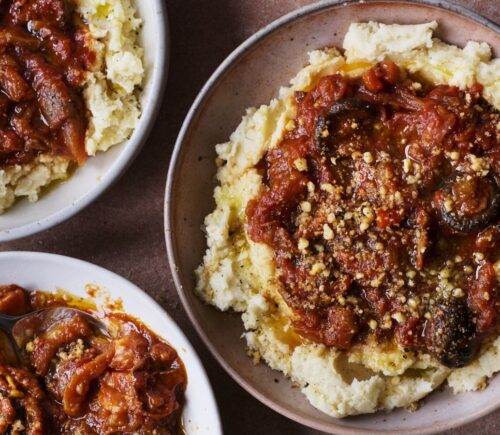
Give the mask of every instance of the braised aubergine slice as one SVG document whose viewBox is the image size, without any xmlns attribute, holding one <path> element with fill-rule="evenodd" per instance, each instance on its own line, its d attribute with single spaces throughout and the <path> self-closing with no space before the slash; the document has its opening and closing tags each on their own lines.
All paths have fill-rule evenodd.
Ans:
<svg viewBox="0 0 500 435">
<path fill-rule="evenodd" d="M 463 367 L 469 363 L 475 355 L 477 350 L 477 346 L 475 338 L 475 326 L 472 319 L 472 315 L 464 302 L 457 300 L 453 300 L 439 303 L 435 305 L 431 312 L 431 317 L 426 323 L 424 330 L 424 339 L 428 349 L 441 363 L 450 368 L 456 368 Z"/>
<path fill-rule="evenodd" d="M 334 116 L 348 114 L 352 115 L 355 118 L 365 118 L 373 112 L 374 108 L 373 104 L 360 98 L 344 98 L 333 103 L 324 115 L 319 115 L 316 122 L 314 130 L 315 144 L 318 149 L 323 150 L 324 146 L 323 139 L 324 139 L 323 132 L 327 128 L 330 121 Z"/>
<path fill-rule="evenodd" d="M 500 188 L 496 179 L 491 176 L 482 177 L 465 174 L 453 174 L 434 195 L 434 205 L 437 209 L 443 222 L 453 230 L 464 233 L 469 233 L 482 230 L 495 221 L 500 213 Z"/>
</svg>

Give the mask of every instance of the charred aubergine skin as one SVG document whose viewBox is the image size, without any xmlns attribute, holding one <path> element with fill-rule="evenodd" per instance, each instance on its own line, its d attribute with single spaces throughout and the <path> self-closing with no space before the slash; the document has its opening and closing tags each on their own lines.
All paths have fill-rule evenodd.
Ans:
<svg viewBox="0 0 500 435">
<path fill-rule="evenodd" d="M 345 98 L 334 103 L 330 108 L 327 113 L 329 117 L 343 113 L 351 112 L 355 115 L 361 115 L 372 112 L 374 108 L 372 104 L 368 101 L 358 98 Z"/>
<path fill-rule="evenodd" d="M 333 103 L 328 110 L 325 115 L 319 115 L 314 129 L 315 143 L 317 148 L 324 152 L 325 146 L 323 139 L 323 133 L 332 119 L 336 116 L 341 115 L 349 115 L 358 118 L 366 117 L 374 111 L 374 107 L 371 103 L 360 98 L 351 97 L 353 98 L 345 98 Z"/>
<path fill-rule="evenodd" d="M 469 363 L 474 357 L 477 351 L 477 346 L 475 338 L 475 324 L 473 323 L 472 316 L 465 302 L 455 300 L 438 303 L 433 309 L 431 313 L 431 318 L 427 321 L 424 331 L 424 338 L 428 349 L 441 363 L 450 368 L 458 368 L 463 367 Z"/>
<path fill-rule="evenodd" d="M 438 210 L 442 221 L 452 230 L 462 233 L 470 233 L 482 230 L 495 221 L 498 217 L 500 213 L 500 188 L 497 181 L 493 176 L 481 177 L 473 177 L 462 174 L 453 174 L 434 195 L 434 202 Z M 472 210 L 463 210 L 462 204 L 465 200 L 476 205 Z"/>
</svg>

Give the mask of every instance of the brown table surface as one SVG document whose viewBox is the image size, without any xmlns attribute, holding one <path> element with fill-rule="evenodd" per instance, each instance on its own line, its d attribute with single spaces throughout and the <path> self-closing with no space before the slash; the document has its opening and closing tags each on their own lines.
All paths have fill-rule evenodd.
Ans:
<svg viewBox="0 0 500 435">
<path fill-rule="evenodd" d="M 169 158 L 182 122 L 192 102 L 205 81 L 224 58 L 245 39 L 273 20 L 301 6 L 314 2 L 310 0 L 166 0 L 171 28 L 171 55 L 167 90 L 159 118 L 142 152 L 125 175 L 103 196 L 77 216 L 62 224 L 41 234 L 0 246 L 0 250 L 28 250 L 49 252 L 80 258 L 100 265 L 126 277 L 153 296 L 179 324 L 199 353 L 211 380 L 218 403 L 225 433 L 229 435 L 282 434 L 310 435 L 320 433 L 286 419 L 258 402 L 241 388 L 219 367 L 193 329 L 180 303 L 168 268 L 163 231 L 163 198 Z M 474 423 L 447 433 L 491 435 L 500 433 L 500 410 Z M 470 7 L 494 21 L 500 22 L 500 0 L 456 0 L 455 2 Z"/>
</svg>

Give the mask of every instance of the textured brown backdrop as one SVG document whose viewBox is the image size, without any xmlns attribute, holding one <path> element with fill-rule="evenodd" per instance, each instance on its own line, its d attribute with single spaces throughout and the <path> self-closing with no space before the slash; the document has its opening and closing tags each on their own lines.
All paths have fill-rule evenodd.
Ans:
<svg viewBox="0 0 500 435">
<path fill-rule="evenodd" d="M 167 90 L 159 118 L 142 152 L 123 178 L 97 201 L 71 220 L 41 234 L 0 246 L 0 250 L 30 250 L 51 252 L 75 257 L 95 263 L 124 276 L 152 295 L 180 325 L 198 351 L 211 380 L 218 402 L 225 433 L 242 435 L 269 434 L 311 435 L 319 433 L 288 420 L 262 405 L 243 390 L 218 366 L 194 331 L 179 301 L 168 269 L 163 232 L 163 202 L 165 182 L 170 155 L 180 126 L 195 96 L 213 71 L 230 52 L 248 37 L 273 20 L 301 6 L 313 3 L 313 0 L 166 0 L 171 30 L 171 55 Z M 500 433 L 500 410 L 478 422 L 448 433 L 492 435 Z M 494 21 L 500 22 L 500 0 L 456 0 L 455 2 L 475 10 Z"/>
</svg>

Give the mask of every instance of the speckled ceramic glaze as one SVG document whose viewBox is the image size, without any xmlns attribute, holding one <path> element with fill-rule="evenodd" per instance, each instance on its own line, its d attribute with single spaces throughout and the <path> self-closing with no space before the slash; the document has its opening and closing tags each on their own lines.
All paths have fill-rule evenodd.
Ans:
<svg viewBox="0 0 500 435">
<path fill-rule="evenodd" d="M 241 337 L 243 327 L 239 315 L 222 313 L 198 301 L 193 291 L 195 284 L 194 269 L 201 263 L 206 246 L 205 237 L 201 229 L 204 217 L 215 207 L 212 197 L 216 169 L 214 144 L 226 141 L 239 122 L 247 107 L 268 103 L 307 61 L 307 51 L 326 46 L 341 46 L 350 22 L 371 20 L 387 23 L 413 24 L 434 20 L 440 22 L 437 36 L 447 42 L 462 46 L 470 39 L 489 43 L 493 47 L 495 56 L 500 56 L 500 34 L 497 26 L 466 10 L 440 2 L 367 1 L 363 2 L 338 2 L 326 1 L 297 11 L 278 20 L 254 35 L 227 58 L 203 88 L 191 109 L 178 138 L 171 164 L 167 185 L 165 219 L 168 253 L 174 279 L 185 308 L 201 336 L 219 362 L 238 383 L 262 402 L 286 416 L 306 425 L 331 433 L 364 433 L 393 432 L 418 434 L 433 433 L 461 425 L 478 418 L 500 407 L 500 376 L 493 378 L 487 390 L 455 396 L 447 389 L 435 392 L 424 400 L 419 410 L 412 413 L 401 409 L 388 413 L 379 413 L 342 419 L 334 419 L 313 408 L 302 394 L 282 375 L 263 364 L 255 365 L 245 352 L 245 344 Z"/>
</svg>

